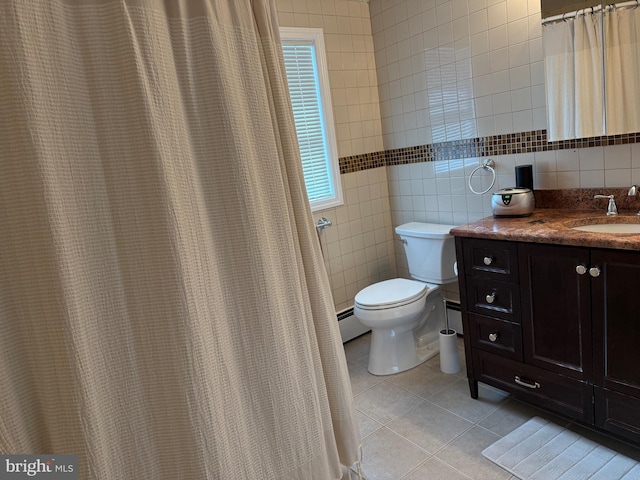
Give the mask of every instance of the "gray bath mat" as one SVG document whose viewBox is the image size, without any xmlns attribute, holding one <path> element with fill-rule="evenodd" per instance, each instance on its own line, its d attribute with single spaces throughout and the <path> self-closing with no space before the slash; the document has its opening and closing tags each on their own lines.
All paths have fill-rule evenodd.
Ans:
<svg viewBox="0 0 640 480">
<path fill-rule="evenodd" d="M 640 464 L 636 461 L 583 437 L 576 433 L 561 427 L 539 417 L 535 417 L 485 449 L 482 453 L 486 458 L 523 480 L 635 480 L 640 479 Z"/>
</svg>

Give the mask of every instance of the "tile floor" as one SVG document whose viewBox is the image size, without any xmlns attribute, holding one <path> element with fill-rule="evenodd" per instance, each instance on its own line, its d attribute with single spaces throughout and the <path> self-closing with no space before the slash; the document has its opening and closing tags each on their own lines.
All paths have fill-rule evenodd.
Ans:
<svg viewBox="0 0 640 480">
<path fill-rule="evenodd" d="M 458 343 L 463 368 L 457 375 L 447 375 L 440 372 L 438 356 L 411 370 L 391 376 L 373 376 L 367 370 L 370 333 L 344 344 L 363 444 L 363 457 L 362 468 L 366 480 L 507 480 L 516 478 L 484 458 L 481 451 L 534 416 L 541 416 L 574 430 L 624 454 L 640 460 L 640 450 L 518 401 L 502 391 L 480 383 L 479 400 L 470 399 L 464 364 L 464 353 L 462 339 Z"/>
</svg>

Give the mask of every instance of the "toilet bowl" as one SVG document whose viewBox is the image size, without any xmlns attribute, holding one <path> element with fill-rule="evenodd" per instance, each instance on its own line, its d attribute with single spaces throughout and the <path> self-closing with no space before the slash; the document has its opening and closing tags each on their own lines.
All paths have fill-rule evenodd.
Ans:
<svg viewBox="0 0 640 480">
<path fill-rule="evenodd" d="M 388 375 L 398 373 L 419 365 L 439 353 L 439 331 L 444 328 L 445 316 L 445 307 L 440 285 L 457 280 L 453 270 L 455 261 L 455 250 L 452 237 L 448 233 L 453 226 L 412 222 L 396 228 L 406 251 L 411 279 L 398 278 L 375 283 L 358 292 L 354 300 L 354 315 L 359 322 L 372 330 L 368 369 L 373 375 Z"/>
</svg>

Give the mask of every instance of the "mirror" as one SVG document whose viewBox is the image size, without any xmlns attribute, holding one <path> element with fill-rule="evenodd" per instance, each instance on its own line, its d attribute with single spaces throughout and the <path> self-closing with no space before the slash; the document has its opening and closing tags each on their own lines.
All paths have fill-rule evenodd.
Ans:
<svg viewBox="0 0 640 480">
<path fill-rule="evenodd" d="M 542 19 L 561 14 L 574 11 L 593 6 L 600 5 L 601 0 L 541 0 L 541 15 Z"/>
<path fill-rule="evenodd" d="M 545 83 L 547 99 L 547 133 L 549 141 L 554 141 L 616 135 L 640 132 L 640 98 L 637 94 L 640 89 L 640 2 L 616 0 L 541 0 L 541 15 L 543 22 L 543 45 L 545 61 Z"/>
</svg>

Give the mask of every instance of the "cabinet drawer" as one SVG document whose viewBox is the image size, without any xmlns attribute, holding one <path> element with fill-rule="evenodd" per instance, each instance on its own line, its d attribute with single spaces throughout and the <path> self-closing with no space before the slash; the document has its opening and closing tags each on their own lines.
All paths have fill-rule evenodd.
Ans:
<svg viewBox="0 0 640 480">
<path fill-rule="evenodd" d="M 469 318 L 471 342 L 474 347 L 483 349 L 483 350 L 501 355 L 515 360 L 522 361 L 523 357 L 522 350 L 522 335 L 520 326 L 509 322 L 504 321 L 473 314 L 469 314 Z"/>
<path fill-rule="evenodd" d="M 475 377 L 480 381 L 510 392 L 526 400 L 538 405 L 586 422 L 592 423 L 594 415 L 592 402 L 593 394 L 593 386 L 581 381 L 518 362 L 480 350 L 474 350 L 473 355 Z"/>
<path fill-rule="evenodd" d="M 518 285 L 507 283 L 485 278 L 472 277 L 467 277 L 467 295 L 468 309 L 477 313 L 510 321 L 516 323 L 520 323 L 520 295 Z"/>
<path fill-rule="evenodd" d="M 517 243 L 511 242 L 493 240 L 473 239 L 464 239 L 463 248 L 465 270 L 465 274 L 497 279 L 504 281 L 518 283 Z"/>
<path fill-rule="evenodd" d="M 640 399 L 599 387 L 594 386 L 595 402 L 595 425 L 605 430 L 636 442 L 640 442 Z"/>
</svg>

